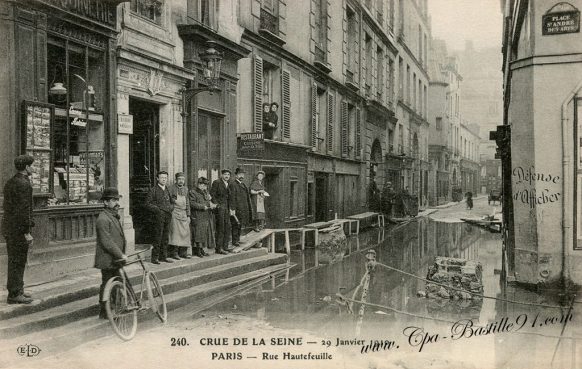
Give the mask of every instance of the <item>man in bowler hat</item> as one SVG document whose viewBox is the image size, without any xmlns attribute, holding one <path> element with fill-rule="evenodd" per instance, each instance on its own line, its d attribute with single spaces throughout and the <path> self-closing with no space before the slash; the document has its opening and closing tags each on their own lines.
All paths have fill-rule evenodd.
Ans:
<svg viewBox="0 0 582 369">
<path fill-rule="evenodd" d="M 173 255 L 173 248 L 168 251 L 169 232 L 172 216 L 174 201 L 167 186 L 168 178 L 168 173 L 164 171 L 160 171 L 157 175 L 157 184 L 151 188 L 146 200 L 146 206 L 151 212 L 154 218 L 154 228 L 155 226 L 151 262 L 158 265 L 161 261 L 171 263 L 174 262 L 168 258 L 168 254 Z"/>
<path fill-rule="evenodd" d="M 231 217 L 232 241 L 233 246 L 238 246 L 240 241 L 241 232 L 244 227 L 247 227 L 252 217 L 252 211 L 250 193 L 248 188 L 244 182 L 243 183 L 245 172 L 243 168 L 237 168 L 235 171 L 235 180 L 230 183 L 230 197 L 231 208 L 234 212 L 234 216 Z"/>
<path fill-rule="evenodd" d="M 32 197 L 33 190 L 29 178 L 32 173 L 32 165 L 34 158 L 28 155 L 20 155 L 13 160 L 17 173 L 4 185 L 4 201 L 3 205 L 4 213 L 2 224 L 2 231 L 7 243 L 7 254 L 8 258 L 7 275 L 8 304 L 28 304 L 33 301 L 30 295 L 24 291 L 24 285 L 23 280 L 29 247 L 32 247 L 33 240 L 31 229 L 34 225 L 32 213 L 33 208 Z"/>
<path fill-rule="evenodd" d="M 124 264 L 127 259 L 125 255 L 126 245 L 126 241 L 123 229 L 118 212 L 120 195 L 116 188 L 107 188 L 103 191 L 102 198 L 104 209 L 99 215 L 96 222 L 96 236 L 97 240 L 94 267 L 101 270 L 102 280 L 99 295 L 100 310 L 99 319 L 107 319 L 103 294 L 105 286 L 108 280 L 116 276 L 120 276 L 119 270 L 120 266 Z"/>
<path fill-rule="evenodd" d="M 230 216 L 235 214 L 231 209 L 230 196 L 229 182 L 231 174 L 231 170 L 225 169 L 221 170 L 221 176 L 222 177 L 212 182 L 210 193 L 212 198 L 212 202 L 217 205 L 216 212 L 216 254 L 229 254 L 228 246 L 231 229 Z"/>
</svg>

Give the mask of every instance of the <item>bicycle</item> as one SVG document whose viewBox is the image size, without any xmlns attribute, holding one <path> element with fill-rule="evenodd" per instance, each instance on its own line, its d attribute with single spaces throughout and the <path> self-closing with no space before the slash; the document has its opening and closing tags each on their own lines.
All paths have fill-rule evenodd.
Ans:
<svg viewBox="0 0 582 369">
<path fill-rule="evenodd" d="M 122 339 L 126 341 L 130 340 L 135 336 L 137 328 L 137 312 L 151 310 L 155 313 L 162 323 L 167 322 L 167 309 L 165 299 L 161 287 L 155 274 L 147 269 L 140 255 L 148 250 L 144 250 L 127 256 L 130 257 L 137 256 L 136 260 L 123 263 L 124 259 L 115 261 L 120 264 L 120 276 L 115 276 L 108 280 L 104 290 L 104 294 L 106 313 L 115 333 Z M 139 296 L 137 295 L 125 270 L 124 267 L 135 263 L 139 263 L 143 270 L 142 279 Z M 143 300 L 144 290 L 147 294 L 149 305 Z"/>
</svg>

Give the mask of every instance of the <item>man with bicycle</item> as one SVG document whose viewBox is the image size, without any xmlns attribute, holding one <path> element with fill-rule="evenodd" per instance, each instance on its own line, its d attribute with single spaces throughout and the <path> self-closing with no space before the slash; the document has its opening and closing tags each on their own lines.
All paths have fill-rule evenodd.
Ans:
<svg viewBox="0 0 582 369">
<path fill-rule="evenodd" d="M 115 276 L 120 276 L 119 268 L 127 259 L 125 254 L 126 246 L 126 241 L 123 229 L 118 212 L 120 195 L 116 188 L 106 188 L 103 193 L 101 198 L 104 204 L 104 209 L 99 215 L 96 224 L 96 231 L 97 237 L 95 260 L 95 268 L 101 269 L 102 281 L 99 296 L 100 310 L 99 319 L 107 319 L 103 297 L 103 292 L 106 284 L 109 279 Z M 124 261 L 120 263 L 115 261 L 121 259 Z"/>
</svg>

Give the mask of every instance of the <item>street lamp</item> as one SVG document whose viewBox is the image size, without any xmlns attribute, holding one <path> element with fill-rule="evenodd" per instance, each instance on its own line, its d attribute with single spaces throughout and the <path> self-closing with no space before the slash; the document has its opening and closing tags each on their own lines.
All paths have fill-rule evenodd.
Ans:
<svg viewBox="0 0 582 369">
<path fill-rule="evenodd" d="M 203 63 L 203 78 L 204 84 L 202 87 L 190 88 L 186 88 L 182 89 L 182 117 L 189 116 L 190 114 L 186 112 L 187 105 L 194 96 L 201 92 L 208 91 L 211 95 L 214 92 L 219 90 L 218 86 L 218 82 L 220 78 L 221 64 L 224 55 L 216 49 L 216 42 L 212 41 L 206 41 L 207 49 L 203 52 L 199 54 L 199 56 Z"/>
</svg>

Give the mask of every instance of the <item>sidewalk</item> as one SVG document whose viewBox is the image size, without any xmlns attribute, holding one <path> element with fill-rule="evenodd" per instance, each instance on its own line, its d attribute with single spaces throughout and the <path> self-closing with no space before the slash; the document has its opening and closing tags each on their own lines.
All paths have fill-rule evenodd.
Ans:
<svg viewBox="0 0 582 369">
<path fill-rule="evenodd" d="M 467 210 L 465 201 L 459 202 L 454 202 L 436 207 L 436 211 L 430 215 L 431 219 L 438 220 L 442 222 L 462 222 L 462 218 L 479 218 L 496 213 L 500 213 L 501 209 L 501 205 L 488 205 L 488 197 L 485 195 L 474 198 L 474 205 L 472 210 Z"/>
</svg>

